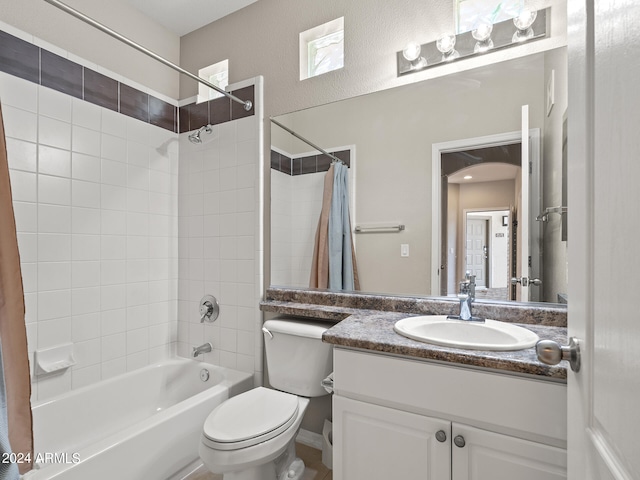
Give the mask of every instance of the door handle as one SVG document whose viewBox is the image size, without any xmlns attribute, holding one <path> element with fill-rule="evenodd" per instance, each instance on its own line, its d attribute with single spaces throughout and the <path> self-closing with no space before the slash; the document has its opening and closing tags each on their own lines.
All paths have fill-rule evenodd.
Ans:
<svg viewBox="0 0 640 480">
<path fill-rule="evenodd" d="M 529 285 L 538 286 L 542 285 L 542 280 L 537 278 L 522 277 L 520 278 L 516 277 L 512 277 L 510 281 L 512 285 L 515 285 L 519 283 L 524 287 L 531 286 Z"/>
<path fill-rule="evenodd" d="M 536 351 L 538 359 L 542 362 L 549 365 L 557 365 L 561 360 L 565 360 L 569 361 L 571 368 L 574 372 L 579 372 L 581 365 L 581 356 L 579 342 L 577 338 L 571 337 L 567 346 L 560 346 L 557 342 L 550 340 L 541 340 L 536 343 Z"/>
</svg>

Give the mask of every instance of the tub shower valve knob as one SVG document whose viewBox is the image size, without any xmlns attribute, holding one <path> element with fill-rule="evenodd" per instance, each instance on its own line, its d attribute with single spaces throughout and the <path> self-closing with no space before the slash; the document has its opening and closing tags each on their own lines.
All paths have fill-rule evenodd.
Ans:
<svg viewBox="0 0 640 480">
<path fill-rule="evenodd" d="M 218 317 L 219 313 L 219 305 L 217 299 L 211 295 L 205 295 L 200 302 L 200 323 L 204 323 L 205 320 L 211 323 L 215 321 Z"/>
</svg>

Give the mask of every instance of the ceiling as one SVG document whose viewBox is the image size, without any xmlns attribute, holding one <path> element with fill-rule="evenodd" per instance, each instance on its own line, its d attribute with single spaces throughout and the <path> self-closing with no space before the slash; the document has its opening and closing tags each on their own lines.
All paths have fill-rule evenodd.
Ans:
<svg viewBox="0 0 640 480">
<path fill-rule="evenodd" d="M 515 179 L 521 168 L 513 165 L 502 163 L 484 163 L 482 164 L 474 165 L 459 171 L 453 174 L 448 177 L 448 182 L 461 184 L 470 183 L 474 183 Z M 468 179 L 463 178 L 469 175 L 474 178 Z"/>
<path fill-rule="evenodd" d="M 132 6 L 157 22 L 180 36 L 182 36 L 243 8 L 257 1 L 256 0 L 139 0 L 125 0 Z"/>
</svg>

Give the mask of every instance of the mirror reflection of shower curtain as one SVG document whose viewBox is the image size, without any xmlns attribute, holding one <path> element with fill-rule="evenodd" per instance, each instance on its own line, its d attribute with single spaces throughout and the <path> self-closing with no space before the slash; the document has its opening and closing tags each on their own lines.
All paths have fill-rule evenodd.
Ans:
<svg viewBox="0 0 640 480">
<path fill-rule="evenodd" d="M 327 288 L 333 290 L 360 290 L 351 226 L 349 211 L 348 167 L 339 163 L 333 163 L 325 175 L 322 208 L 316 234 L 311 272 L 310 288 Z"/>
<path fill-rule="evenodd" d="M 31 409 L 30 400 L 31 391 L 26 333 L 24 297 L 16 230 L 13 208 L 2 113 L 0 107 L 0 336 L 2 344 L 0 365 L 3 375 L 0 396 L 0 449 L 5 455 L 10 447 L 26 461 L 21 464 L 0 462 L 0 479 L 18 479 L 18 469 L 22 474 L 31 469 L 31 462 L 33 450 Z M 2 456 L 3 460 L 9 457 Z"/>
</svg>

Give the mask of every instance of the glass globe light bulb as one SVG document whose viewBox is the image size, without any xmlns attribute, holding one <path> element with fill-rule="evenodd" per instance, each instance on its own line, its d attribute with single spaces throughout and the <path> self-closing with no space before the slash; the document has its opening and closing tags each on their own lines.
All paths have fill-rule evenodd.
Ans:
<svg viewBox="0 0 640 480">
<path fill-rule="evenodd" d="M 472 35 L 474 39 L 478 41 L 483 42 L 487 41 L 490 37 L 493 29 L 493 24 L 486 22 L 488 23 L 481 23 L 472 31 Z"/>
<path fill-rule="evenodd" d="M 452 34 L 442 34 L 436 41 L 436 46 L 439 51 L 444 54 L 448 54 L 454 50 L 456 42 L 456 37 Z"/>
<path fill-rule="evenodd" d="M 518 30 L 522 31 L 526 31 L 531 27 L 535 20 L 537 16 L 537 11 L 525 10 L 521 11 L 519 15 L 513 19 L 514 24 Z"/>
<path fill-rule="evenodd" d="M 421 48 L 420 44 L 413 42 L 409 42 L 403 51 L 403 56 L 408 62 L 413 62 L 420 58 Z"/>
</svg>

